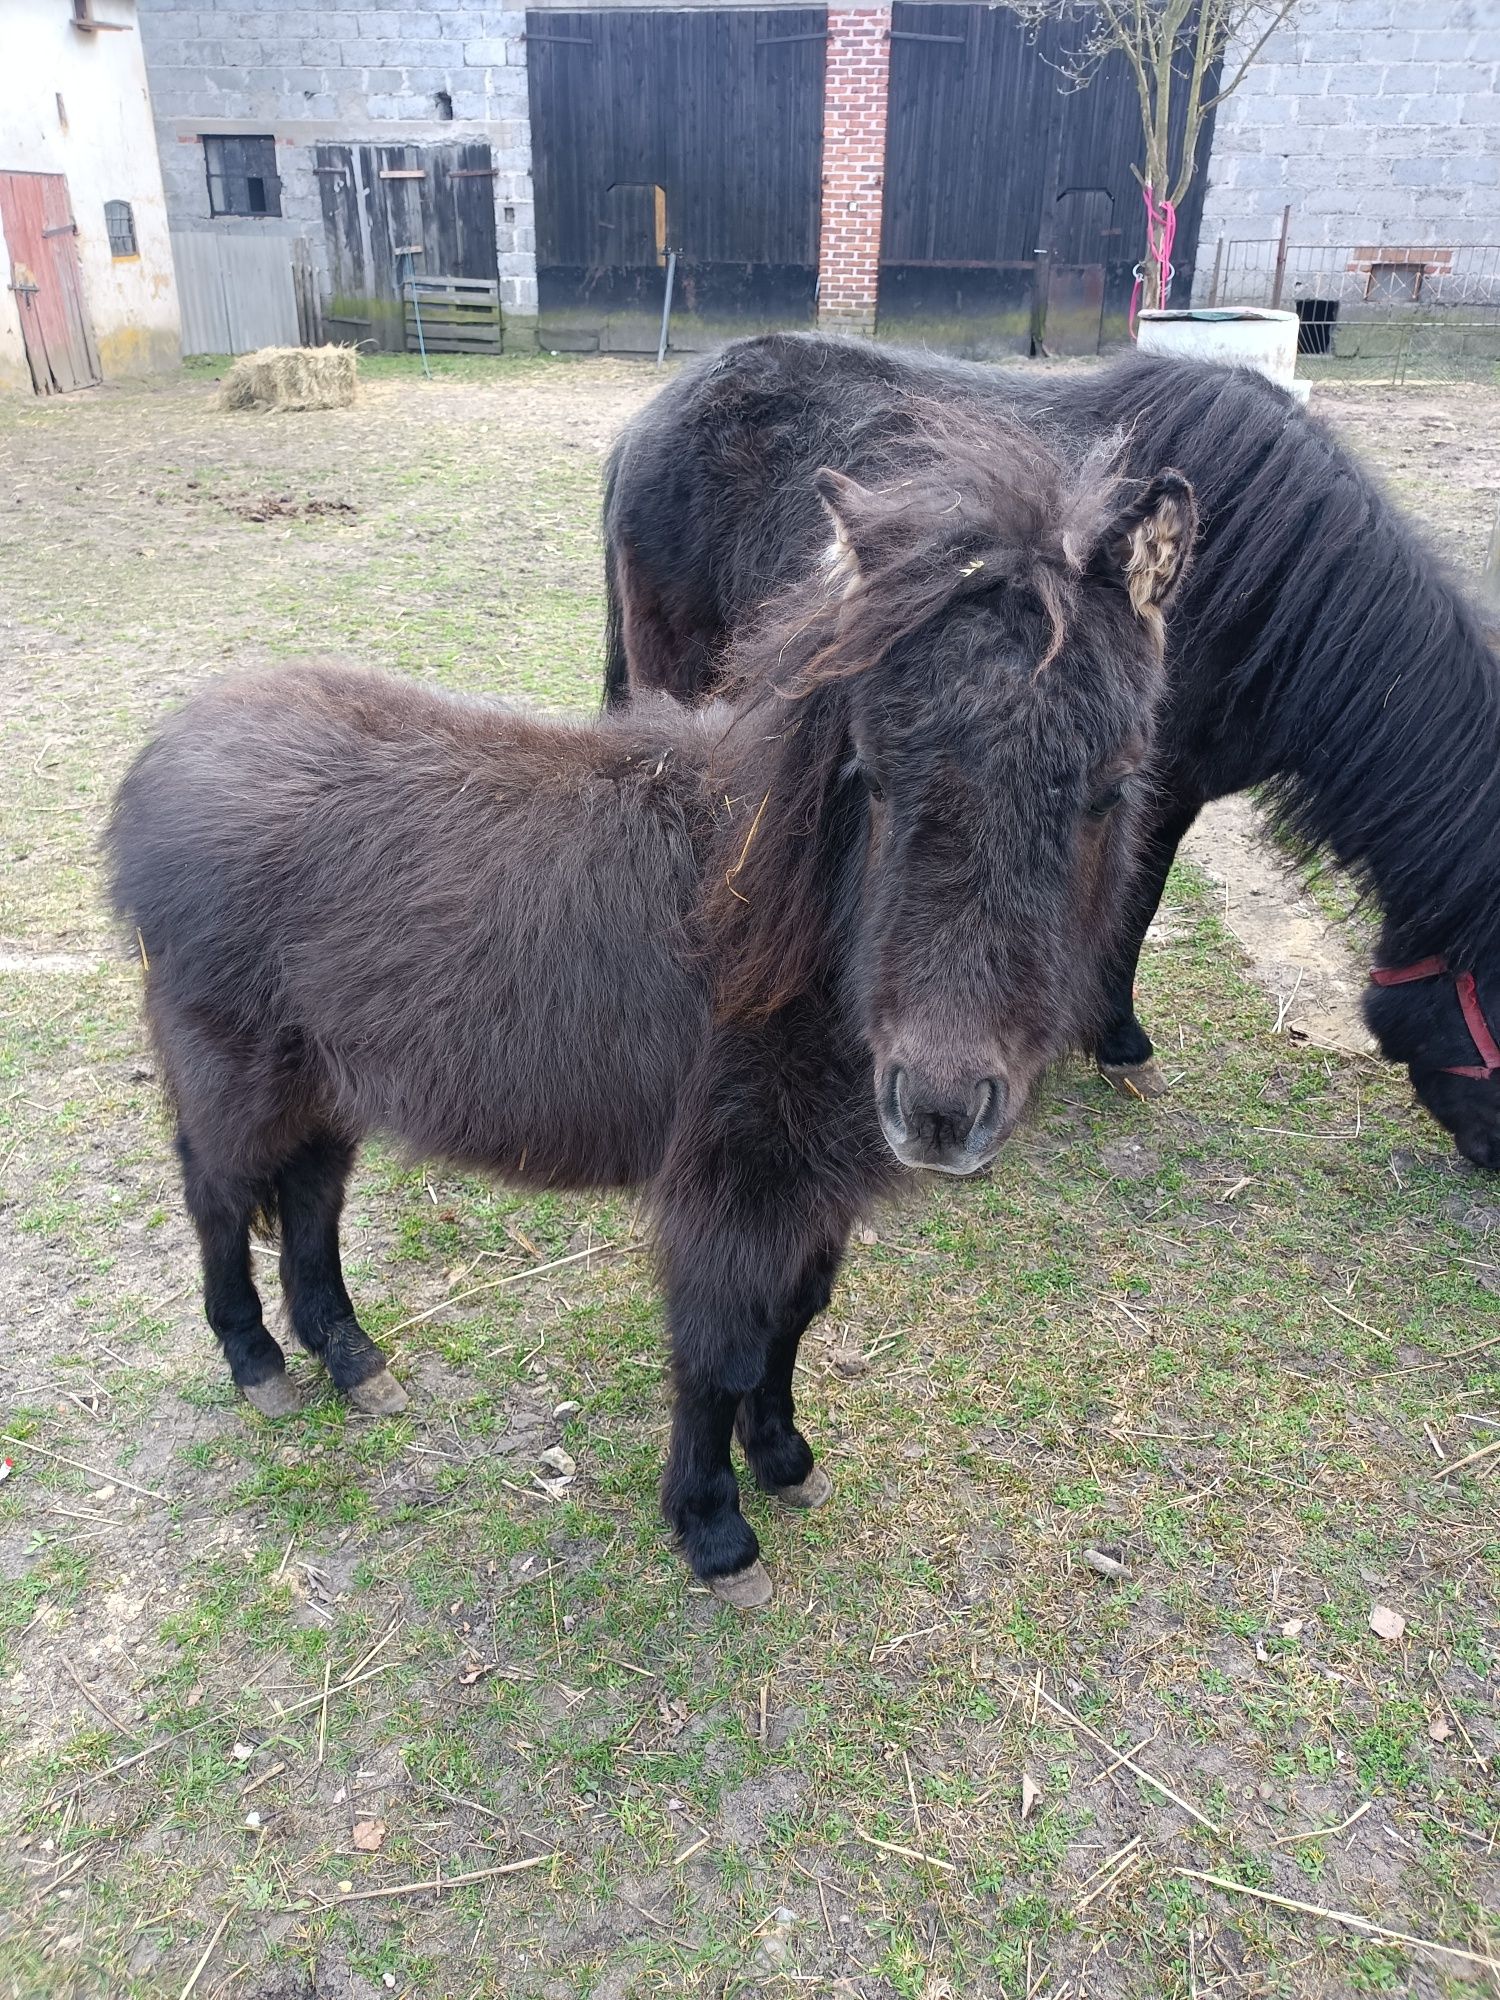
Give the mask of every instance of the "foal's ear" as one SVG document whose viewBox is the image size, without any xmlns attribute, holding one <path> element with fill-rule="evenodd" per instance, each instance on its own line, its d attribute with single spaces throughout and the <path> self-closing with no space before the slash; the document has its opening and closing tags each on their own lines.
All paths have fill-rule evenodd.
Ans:
<svg viewBox="0 0 1500 2000">
<path fill-rule="evenodd" d="M 1107 522 L 1099 538 L 1093 565 L 1124 583 L 1135 611 L 1143 617 L 1162 612 L 1186 569 L 1197 526 L 1197 508 L 1192 486 L 1181 473 L 1169 469 L 1154 476 Z"/>
<path fill-rule="evenodd" d="M 834 538 L 827 559 L 832 572 L 851 585 L 860 577 L 862 530 L 868 519 L 875 496 L 851 477 L 825 466 L 814 474 L 814 485 L 833 526 Z"/>
</svg>

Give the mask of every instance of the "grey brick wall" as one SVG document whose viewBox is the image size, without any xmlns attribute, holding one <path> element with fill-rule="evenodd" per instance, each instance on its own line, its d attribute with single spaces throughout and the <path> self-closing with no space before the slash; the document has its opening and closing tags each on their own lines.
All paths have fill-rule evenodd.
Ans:
<svg viewBox="0 0 1500 2000">
<path fill-rule="evenodd" d="M 1470 246 L 1500 243 L 1500 0 L 1303 0 L 1291 22 L 1274 36 L 1240 88 L 1218 110 L 1198 259 L 1198 293 L 1207 291 L 1217 239 L 1270 239 L 1279 232 L 1284 204 L 1292 204 L 1291 241 L 1298 246 Z"/>
<path fill-rule="evenodd" d="M 321 207 L 312 149 L 317 143 L 486 141 L 492 148 L 501 294 L 510 336 L 534 324 L 537 308 L 534 217 L 524 11 L 475 5 L 417 8 L 400 0 L 359 0 L 359 4 L 324 12 L 299 0 L 255 0 L 248 7 L 223 0 L 139 0 L 139 22 L 147 61 L 170 220 L 175 227 L 210 220 L 201 134 L 227 131 L 271 133 L 276 139 L 283 207 L 281 221 L 221 219 L 214 227 L 281 231 L 306 237 L 326 283 Z M 451 97 L 452 120 L 438 117 L 438 92 Z"/>
</svg>

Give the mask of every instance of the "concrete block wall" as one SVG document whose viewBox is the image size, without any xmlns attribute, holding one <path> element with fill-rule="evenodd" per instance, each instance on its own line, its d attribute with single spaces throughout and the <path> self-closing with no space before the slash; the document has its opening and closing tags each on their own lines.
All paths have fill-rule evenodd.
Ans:
<svg viewBox="0 0 1500 2000">
<path fill-rule="evenodd" d="M 534 212 L 524 10 L 471 4 L 418 8 L 403 0 L 357 0 L 324 12 L 296 0 L 253 0 L 253 7 L 224 0 L 139 0 L 140 27 L 147 57 L 169 216 L 174 228 L 210 223 L 202 136 L 206 133 L 269 134 L 275 138 L 282 189 L 282 218 L 215 218 L 213 227 L 305 236 L 326 287 L 328 276 L 314 148 L 321 143 L 443 143 L 484 140 L 492 147 L 499 281 L 509 346 L 533 338 L 537 309 Z M 440 92 L 451 105 L 451 118 L 441 114 Z"/>
<path fill-rule="evenodd" d="M 1292 206 L 1290 241 L 1297 246 L 1471 246 L 1500 243 L 1500 0 L 1304 0 L 1288 23 L 1272 38 L 1239 89 L 1218 109 L 1198 257 L 1198 291 L 1207 291 L 1217 240 L 1275 238 L 1286 203 Z"/>
</svg>

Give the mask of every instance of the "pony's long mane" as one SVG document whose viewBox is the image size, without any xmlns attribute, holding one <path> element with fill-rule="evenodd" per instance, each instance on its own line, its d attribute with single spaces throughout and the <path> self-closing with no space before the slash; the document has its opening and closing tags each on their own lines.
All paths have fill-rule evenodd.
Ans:
<svg viewBox="0 0 1500 2000">
<path fill-rule="evenodd" d="M 1500 664 L 1484 622 L 1442 562 L 1403 521 L 1327 429 L 1253 376 L 1130 361 L 1055 401 L 1070 421 L 1080 403 L 1129 426 L 1126 466 L 1178 464 L 1194 483 L 1203 522 L 1194 567 L 1170 617 L 1174 673 L 1222 675 L 1228 699 L 1216 705 L 1225 736 L 1255 719 L 1279 768 L 1268 784 L 1268 803 L 1281 831 L 1302 851 L 1330 850 L 1395 921 L 1465 963 L 1500 955 Z"/>
<path fill-rule="evenodd" d="M 899 475 L 866 492 L 855 546 L 839 548 L 830 522 L 830 555 L 796 588 L 736 633 L 726 660 L 724 694 L 736 709 L 709 774 L 719 816 L 702 911 L 716 966 L 718 1011 L 724 1018 L 765 1019 L 813 986 L 827 966 L 842 859 L 865 820 L 862 796 L 841 778 L 849 753 L 849 683 L 881 662 L 892 649 L 960 604 L 1000 585 L 1032 597 L 1050 634 L 1039 672 L 1063 646 L 1082 573 L 1120 479 L 1110 468 L 1119 441 L 1067 458 L 1018 425 L 980 439 L 950 408 L 913 399 Z"/>
</svg>

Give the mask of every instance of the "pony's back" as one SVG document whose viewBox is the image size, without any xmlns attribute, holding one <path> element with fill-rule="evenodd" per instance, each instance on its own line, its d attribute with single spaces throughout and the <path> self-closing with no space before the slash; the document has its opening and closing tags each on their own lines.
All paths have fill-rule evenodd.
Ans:
<svg viewBox="0 0 1500 2000">
<path fill-rule="evenodd" d="M 681 1070 L 703 1036 L 707 1005 L 689 936 L 702 816 L 700 770 L 715 728 L 658 703 L 600 726 L 570 725 L 440 695 L 411 682 L 328 667 L 245 677 L 209 688 L 172 717 L 123 782 L 108 832 L 115 908 L 137 932 L 148 967 L 148 1007 L 170 1085 L 180 1100 L 223 1085 L 226 1064 L 273 1110 L 278 1092 L 352 1138 L 380 1129 L 422 1152 L 497 1167 L 527 1179 L 596 1184 L 643 1179 L 659 1159 Z"/>
</svg>

